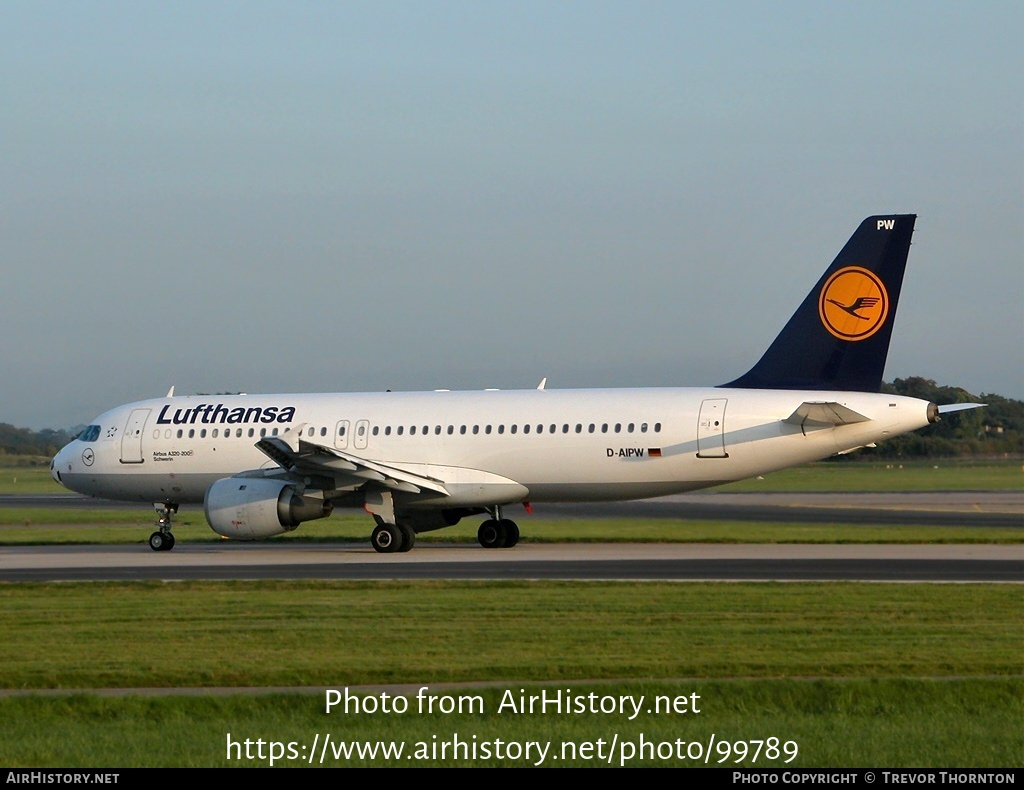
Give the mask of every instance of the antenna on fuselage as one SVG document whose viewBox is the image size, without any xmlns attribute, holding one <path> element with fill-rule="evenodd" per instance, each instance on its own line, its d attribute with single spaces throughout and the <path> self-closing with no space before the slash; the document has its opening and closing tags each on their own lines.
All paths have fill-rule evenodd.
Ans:
<svg viewBox="0 0 1024 790">
<path fill-rule="evenodd" d="M 166 396 L 164 397 L 170 398 L 174 396 L 174 391 L 175 387 L 172 385 L 168 391 Z"/>
</svg>

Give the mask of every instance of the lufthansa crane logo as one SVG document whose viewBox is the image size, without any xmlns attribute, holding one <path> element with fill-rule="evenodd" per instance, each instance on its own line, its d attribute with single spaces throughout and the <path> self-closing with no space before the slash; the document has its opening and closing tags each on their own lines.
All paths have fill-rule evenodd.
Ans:
<svg viewBox="0 0 1024 790">
<path fill-rule="evenodd" d="M 882 282 L 875 274 L 861 267 L 845 267 L 829 277 L 820 293 L 818 303 L 819 316 L 826 329 L 837 338 L 849 341 L 861 341 L 874 335 L 884 324 L 888 314 L 889 306 L 888 295 Z"/>
</svg>

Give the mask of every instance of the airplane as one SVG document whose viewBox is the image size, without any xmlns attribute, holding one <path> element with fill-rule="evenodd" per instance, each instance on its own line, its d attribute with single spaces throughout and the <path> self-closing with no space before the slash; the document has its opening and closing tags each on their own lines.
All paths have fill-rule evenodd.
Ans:
<svg viewBox="0 0 1024 790">
<path fill-rule="evenodd" d="M 209 526 L 222 537 L 253 541 L 292 531 L 304 522 L 329 516 L 335 508 L 363 508 L 374 519 L 370 542 L 378 553 L 409 552 L 420 533 L 452 526 L 463 518 L 485 514 L 476 537 L 483 548 L 512 548 L 521 532 L 505 510 L 537 503 L 641 499 L 707 488 L 845 453 L 937 422 L 941 414 L 983 404 L 937 404 L 879 392 L 916 215 L 871 216 L 863 221 L 755 366 L 734 381 L 708 388 L 558 389 L 498 390 L 324 394 L 173 396 L 132 403 L 104 412 L 52 459 L 51 474 L 64 488 L 96 497 L 153 503 L 159 518 L 148 543 L 155 552 L 173 549 L 172 517 L 183 503 L 203 503 Z"/>
</svg>

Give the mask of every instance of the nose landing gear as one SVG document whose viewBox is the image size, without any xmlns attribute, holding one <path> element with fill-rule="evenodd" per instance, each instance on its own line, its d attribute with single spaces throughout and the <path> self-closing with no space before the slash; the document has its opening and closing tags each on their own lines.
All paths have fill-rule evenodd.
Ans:
<svg viewBox="0 0 1024 790">
<path fill-rule="evenodd" d="M 172 522 L 172 515 L 178 511 L 178 503 L 154 503 L 154 507 L 158 515 L 157 524 L 158 530 L 151 534 L 149 538 L 149 547 L 155 551 L 168 551 L 174 548 L 175 538 L 171 532 Z"/>
</svg>

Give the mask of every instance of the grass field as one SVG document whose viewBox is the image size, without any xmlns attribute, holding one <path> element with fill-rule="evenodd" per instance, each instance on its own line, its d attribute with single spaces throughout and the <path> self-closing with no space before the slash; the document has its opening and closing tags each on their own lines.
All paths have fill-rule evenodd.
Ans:
<svg viewBox="0 0 1024 790">
<path fill-rule="evenodd" d="M 952 459 L 931 461 L 883 462 L 867 461 L 823 462 L 778 472 L 760 478 L 737 482 L 717 489 L 736 491 L 909 491 L 932 490 L 999 490 L 1024 488 L 1024 465 L 1020 459 L 1000 461 L 976 461 Z M 68 493 L 51 478 L 47 464 L 32 466 L 17 465 L 12 461 L 0 465 L 0 494 Z"/>
<path fill-rule="evenodd" d="M 226 582 L 0 585 L 0 688 L 60 688 L 163 686 L 289 686 L 409 682 L 701 677 L 979 677 L 1019 675 L 1024 654 L 1024 631 L 1020 626 L 1022 588 L 1016 585 L 750 584 L 473 582 Z"/>
<path fill-rule="evenodd" d="M 287 755 L 287 744 L 294 748 L 295 758 L 277 757 L 274 766 L 306 766 L 306 751 L 320 758 L 313 745 L 329 735 L 334 749 L 345 743 L 403 745 L 402 757 L 341 756 L 329 748 L 324 766 L 419 766 L 671 767 L 703 766 L 702 752 L 712 767 L 785 767 L 795 771 L 814 767 L 1003 768 L 1021 767 L 1024 742 L 1020 722 L 1024 714 L 1020 681 L 1002 679 L 914 680 L 755 680 L 730 682 L 701 679 L 687 681 L 601 684 L 516 685 L 503 689 L 473 687 L 427 691 L 438 697 L 480 698 L 481 714 L 420 714 L 414 697 L 406 714 L 325 713 L 324 695 L 211 696 L 106 698 L 89 695 L 0 699 L 0 717 L 5 723 L 0 748 L 0 763 L 8 767 L 246 767 L 271 765 L 271 754 Z M 499 711 L 505 693 L 535 695 L 560 689 L 579 694 L 653 698 L 698 695 L 699 714 L 641 714 L 633 719 L 617 714 L 520 714 Z M 466 747 L 465 755 L 431 758 L 457 737 Z M 536 749 L 527 758 L 520 744 L 531 741 L 547 747 L 541 762 Z M 777 738 L 774 760 L 763 744 L 755 760 L 756 741 Z M 484 745 L 497 749 L 505 745 L 506 758 L 482 757 Z M 253 758 L 247 760 L 240 744 L 250 738 Z M 580 754 L 588 742 L 595 748 L 589 760 Z M 258 758 L 256 739 L 263 739 L 263 759 Z M 237 745 L 229 757 L 228 737 Z M 715 748 L 706 748 L 714 734 Z"/>
<path fill-rule="evenodd" d="M 184 582 L 100 584 L 0 585 L 0 688 L 15 690 L 120 688 L 130 695 L 0 696 L 0 764 L 8 767 L 267 766 L 271 741 L 307 748 L 317 739 L 401 742 L 414 754 L 418 742 L 427 759 L 330 756 L 325 766 L 536 765 L 536 755 L 457 759 L 431 756 L 430 748 L 459 736 L 467 743 L 551 742 L 547 766 L 690 766 L 689 756 L 628 756 L 624 748 L 645 738 L 663 751 L 678 741 L 740 743 L 774 737 L 797 746 L 797 757 L 742 759 L 742 767 L 1024 767 L 1024 594 L 1020 585 L 376 582 Z M 523 523 L 525 540 L 735 541 L 740 542 L 1020 542 L 1019 530 L 836 525 L 600 520 L 548 522 L 535 518 Z M 1020 490 L 1024 473 L 1014 464 L 820 464 L 730 486 L 735 490 Z M 154 517 L 144 506 L 137 511 L 0 508 L 0 544 L 82 542 L 145 543 Z M 408 682 L 429 685 L 437 694 L 482 698 L 483 713 L 419 714 L 327 714 L 322 693 L 212 693 L 213 687 L 331 687 Z M 523 714 L 497 711 L 506 691 L 538 695 L 542 689 L 615 697 L 700 695 L 701 714 Z M 283 540 L 367 539 L 367 519 L 359 514 L 306 524 Z M 44 469 L 0 469 L 0 494 L 59 491 Z M 217 540 L 198 509 L 180 513 L 174 531 L 181 541 Z M 264 739 L 267 749 L 263 758 L 228 760 L 228 733 L 238 741 Z M 615 737 L 620 746 L 608 762 L 571 751 Z M 131 690 L 198 686 L 211 690 L 182 696 L 142 697 Z M 419 539 L 474 540 L 474 522 Z M 283 757 L 277 765 L 306 765 L 304 759 Z M 725 753 L 715 750 L 706 764 L 715 766 Z"/>
<path fill-rule="evenodd" d="M 483 698 L 483 711 L 429 715 L 326 714 L 322 695 L 295 692 L 263 695 L 192 692 L 186 696 L 0 696 L 0 764 L 10 767 L 268 766 L 270 751 L 228 754 L 227 738 L 299 747 L 329 735 L 336 747 L 358 740 L 368 749 L 378 741 L 425 753 L 425 759 L 328 756 L 325 765 L 532 765 L 522 754 L 461 759 L 431 756 L 434 744 L 538 741 L 555 750 L 546 765 L 604 765 L 605 761 L 572 750 L 620 741 L 612 758 L 627 765 L 689 766 L 695 761 L 670 749 L 676 741 L 730 743 L 707 763 L 735 756 L 772 736 L 791 751 L 740 763 L 747 766 L 1014 767 L 1023 766 L 1024 633 L 1020 627 L 1024 598 L 1018 585 L 341 582 L 184 582 L 0 585 L 0 686 L 9 690 L 174 687 L 329 687 L 396 682 L 430 685 L 436 695 Z M 539 694 L 537 683 L 578 694 L 700 696 L 701 715 L 616 714 L 498 713 L 504 694 Z M 644 740 L 661 750 L 639 757 L 624 750 Z M 299 757 L 278 760 L 276 765 L 306 765 Z M 438 690 L 437 683 L 467 683 Z"/>
<path fill-rule="evenodd" d="M 907 491 L 974 490 L 1011 490 L 1024 488 L 1024 466 L 1019 459 L 996 462 L 979 462 L 955 459 L 951 460 L 893 462 L 840 461 L 815 463 L 723 486 L 715 490 L 728 491 Z"/>
<path fill-rule="evenodd" d="M 0 685 L 8 689 L 167 686 L 345 686 L 363 683 L 498 682 L 498 686 L 476 691 L 473 686 L 434 694 L 483 695 L 486 711 L 442 716 L 325 714 L 322 697 L 293 693 L 268 697 L 195 695 L 183 698 L 24 697 L 0 699 L 5 729 L 0 744 L 0 763 L 9 766 L 266 765 L 268 760 L 227 761 L 225 735 L 311 743 L 316 732 L 347 738 L 413 741 L 448 737 L 593 741 L 598 738 L 673 740 L 782 738 L 799 744 L 795 766 L 834 765 L 1022 765 L 1020 721 L 1024 700 L 1020 587 L 1007 585 L 551 583 L 480 583 L 206 582 L 202 583 L 11 585 L 0 588 Z M 504 690 L 532 689 L 540 681 L 581 694 L 701 695 L 700 715 L 577 715 L 496 713 Z M 380 759 L 330 761 L 332 765 L 394 764 Z M 632 764 L 688 765 L 685 758 Z M 525 764 L 492 759 L 479 764 Z"/>
</svg>

